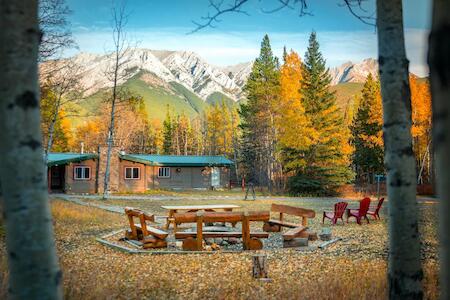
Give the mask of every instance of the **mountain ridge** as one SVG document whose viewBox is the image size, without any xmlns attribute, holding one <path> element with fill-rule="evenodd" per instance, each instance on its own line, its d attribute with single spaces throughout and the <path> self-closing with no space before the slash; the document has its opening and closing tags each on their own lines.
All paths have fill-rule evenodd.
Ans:
<svg viewBox="0 0 450 300">
<path fill-rule="evenodd" d="M 120 78 L 119 84 L 123 84 L 129 79 L 136 75 L 140 71 L 147 71 L 152 73 L 167 83 L 174 82 L 181 84 L 188 89 L 193 92 L 205 101 L 209 95 L 218 92 L 223 94 L 237 102 L 242 96 L 242 88 L 250 70 L 248 64 L 243 64 L 241 68 L 235 66 L 234 71 L 239 76 L 235 77 L 223 71 L 221 67 L 217 67 L 210 64 L 195 52 L 187 51 L 153 50 L 149 49 L 137 48 L 128 51 L 121 62 L 126 74 Z M 107 88 L 112 86 L 112 82 L 107 78 L 106 74 L 111 67 L 113 60 L 112 54 L 95 54 L 82 52 L 74 56 L 59 60 L 58 63 L 70 62 L 82 69 L 81 78 L 81 85 L 86 88 L 86 92 L 88 96 L 102 89 Z M 41 65 L 45 68 L 50 62 L 45 62 Z"/>
<path fill-rule="evenodd" d="M 123 63 L 127 73 L 118 83 L 139 94 L 144 98 L 149 116 L 149 118 L 164 119 L 168 108 L 176 114 L 184 113 L 191 117 L 200 115 L 208 105 L 224 102 L 229 106 L 237 105 L 245 100 L 243 89 L 253 66 L 253 62 L 245 62 L 227 66 L 217 66 L 210 64 L 197 53 L 190 51 L 183 51 L 140 49 L 133 49 L 128 52 Z M 88 111 L 94 111 L 99 99 L 107 88 L 111 88 L 112 84 L 105 73 L 113 61 L 111 54 L 95 54 L 82 52 L 74 56 L 60 61 L 60 62 L 69 61 L 78 66 L 83 70 L 80 77 L 82 85 L 87 88 L 87 98 L 80 105 Z M 357 63 L 347 62 L 338 67 L 329 68 L 332 85 L 331 89 L 336 92 L 338 106 L 343 110 L 354 95 L 359 93 L 368 73 L 377 76 L 378 68 L 377 60 L 369 58 Z M 90 100 L 93 105 L 89 104 Z"/>
<path fill-rule="evenodd" d="M 206 102 L 210 96 L 220 93 L 237 102 L 244 97 L 243 88 L 252 69 L 253 62 L 242 62 L 234 65 L 224 66 L 216 66 L 208 62 L 195 52 L 189 51 L 157 50 L 142 48 L 136 48 L 129 51 L 125 56 L 124 67 L 129 73 L 118 84 L 122 84 L 134 76 L 140 71 L 150 72 L 168 84 L 173 81 L 181 84 Z M 112 83 L 105 75 L 113 60 L 111 54 L 96 54 L 81 52 L 75 56 L 60 60 L 71 62 L 83 69 L 81 81 L 82 85 L 87 88 L 87 94 L 93 94 L 99 90 L 110 87 Z M 348 82 L 364 82 L 369 73 L 376 77 L 378 73 L 378 62 L 372 58 L 367 58 L 357 64 L 349 61 L 337 67 L 330 68 L 331 84 L 335 85 Z"/>
</svg>

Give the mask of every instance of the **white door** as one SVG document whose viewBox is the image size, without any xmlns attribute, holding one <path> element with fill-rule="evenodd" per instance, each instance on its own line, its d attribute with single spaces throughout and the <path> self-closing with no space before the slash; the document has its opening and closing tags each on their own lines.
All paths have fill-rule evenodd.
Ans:
<svg viewBox="0 0 450 300">
<path fill-rule="evenodd" d="M 211 186 L 214 187 L 220 187 L 220 169 L 215 167 L 213 167 L 211 173 Z"/>
</svg>

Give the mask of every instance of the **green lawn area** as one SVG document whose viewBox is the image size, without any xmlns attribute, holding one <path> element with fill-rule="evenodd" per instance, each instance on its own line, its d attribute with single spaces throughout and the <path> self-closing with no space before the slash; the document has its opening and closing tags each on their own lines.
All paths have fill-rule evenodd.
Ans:
<svg viewBox="0 0 450 300">
<path fill-rule="evenodd" d="M 66 299 L 128 298 L 173 299 L 274 299 L 385 299 L 387 287 L 386 273 L 387 263 L 387 240 L 386 215 L 383 211 L 382 220 L 360 226 L 354 223 L 332 226 L 333 235 L 342 237 L 343 241 L 323 250 L 303 252 L 292 249 L 262 250 L 268 255 L 269 275 L 271 282 L 264 283 L 251 279 L 251 251 L 228 254 L 218 252 L 211 255 L 196 254 L 180 255 L 167 255 L 125 254 L 99 244 L 95 238 L 105 233 L 127 227 L 128 223 L 124 216 L 92 207 L 83 206 L 54 198 L 51 202 L 54 221 L 57 247 L 64 276 L 64 291 Z M 228 195 L 217 193 L 204 194 L 182 193 L 175 195 L 151 195 L 133 200 L 131 196 L 106 201 L 89 199 L 83 201 L 96 204 L 136 207 L 158 215 L 167 213 L 159 206 L 166 205 L 210 204 L 236 204 L 247 210 L 267 210 L 273 202 L 314 209 L 317 217 L 310 224 L 315 231 L 321 228 L 321 216 L 322 210 L 331 208 L 336 198 L 260 198 L 255 201 L 242 201 L 242 194 Z M 436 220 L 437 204 L 423 202 L 420 206 L 420 226 L 423 239 L 423 258 L 425 273 L 426 299 L 437 299 L 437 245 Z M 4 237 L 1 237 L 0 280 L 0 298 L 4 298 L 6 283 L 6 261 Z"/>
</svg>

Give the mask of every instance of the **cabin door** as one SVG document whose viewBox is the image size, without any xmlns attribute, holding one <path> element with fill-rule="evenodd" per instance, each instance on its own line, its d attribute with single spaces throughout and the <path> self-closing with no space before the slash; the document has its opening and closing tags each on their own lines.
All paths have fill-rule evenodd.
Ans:
<svg viewBox="0 0 450 300">
<path fill-rule="evenodd" d="M 50 190 L 53 192 L 61 192 L 64 190 L 65 176 L 65 165 L 60 165 L 62 166 L 52 166 L 50 169 Z"/>
<path fill-rule="evenodd" d="M 211 186 L 215 188 L 218 187 L 220 187 L 220 169 L 216 167 L 213 167 L 211 171 Z"/>
</svg>

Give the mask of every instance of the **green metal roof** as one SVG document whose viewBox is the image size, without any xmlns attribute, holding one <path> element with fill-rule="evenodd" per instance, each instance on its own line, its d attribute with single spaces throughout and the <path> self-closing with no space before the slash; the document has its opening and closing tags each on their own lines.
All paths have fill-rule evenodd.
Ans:
<svg viewBox="0 0 450 300">
<path fill-rule="evenodd" d="M 88 153 L 84 154 L 76 153 L 49 153 L 48 155 L 47 164 L 50 168 L 50 166 L 61 165 L 67 164 L 73 162 L 79 162 L 97 157 L 97 154 Z"/>
<path fill-rule="evenodd" d="M 169 155 L 156 155 L 134 154 L 124 154 L 119 156 L 122 159 L 141 163 L 149 165 L 170 166 L 228 166 L 233 164 L 233 162 L 223 156 L 195 156 L 189 155 L 185 156 Z"/>
</svg>

